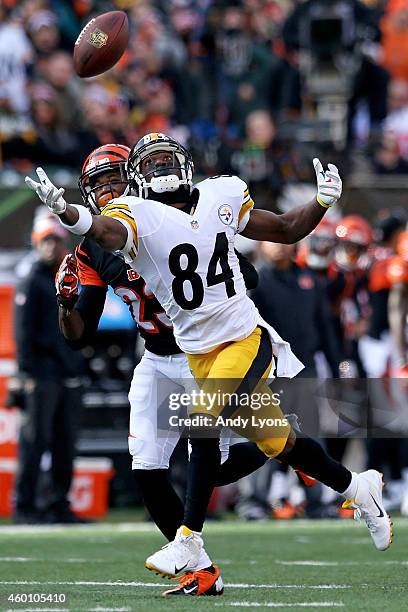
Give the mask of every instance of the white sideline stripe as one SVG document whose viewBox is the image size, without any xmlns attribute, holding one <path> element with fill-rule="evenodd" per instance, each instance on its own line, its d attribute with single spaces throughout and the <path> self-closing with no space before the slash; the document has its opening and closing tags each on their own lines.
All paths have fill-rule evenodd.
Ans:
<svg viewBox="0 0 408 612">
<path fill-rule="evenodd" d="M 300 602 L 296 603 L 276 602 L 264 602 L 266 603 L 247 601 L 243 601 L 239 602 L 217 603 L 213 605 L 220 607 L 230 606 L 231 607 L 268 607 L 272 608 L 303 607 L 344 607 L 344 603 L 340 602 L 327 601 L 317 602 Z"/>
<path fill-rule="evenodd" d="M 66 525 L 36 525 L 32 526 L 26 525 L 0 525 L 0 534 L 23 535 L 31 534 L 36 535 L 47 533 L 61 533 L 66 534 L 80 532 L 81 536 L 83 531 L 98 532 L 137 532 L 160 533 L 158 529 L 154 524 L 148 523 L 98 523 L 100 524 Z"/>
<path fill-rule="evenodd" d="M 261 584 L 239 583 L 228 583 L 224 586 L 231 588 L 245 588 L 286 589 L 313 589 L 317 590 L 324 589 L 346 589 L 351 588 L 351 585 L 339 584 L 324 584 L 316 585 L 294 584 Z"/>
<path fill-rule="evenodd" d="M 54 585 L 77 586 L 103 586 L 132 587 L 145 587 L 149 588 L 162 587 L 166 586 L 165 582 L 144 582 L 100 581 L 23 581 L 0 581 L 0 585 L 25 585 L 29 586 L 40 585 Z M 294 584 L 264 584 L 242 583 L 228 583 L 224 586 L 231 588 L 250 588 L 255 589 L 259 588 L 270 589 L 313 589 L 317 590 L 322 589 L 349 589 L 352 585 L 342 584 L 320 584 L 316 585 Z"/>
<path fill-rule="evenodd" d="M 319 561 L 311 560 L 291 561 L 275 560 L 274 562 L 279 565 L 290 566 L 294 565 L 297 566 L 320 566 L 324 567 L 343 566 L 350 566 L 373 565 L 400 565 L 404 566 L 408 565 L 408 561 L 391 560 L 381 561 Z"/>
<path fill-rule="evenodd" d="M 52 559 L 48 559 L 44 557 L 43 558 L 27 557 L 0 557 L 0 562 L 43 562 L 52 561 Z M 73 558 L 68 558 L 64 559 L 58 559 L 58 563 L 89 563 L 89 559 Z M 99 561 L 94 559 L 93 558 L 92 563 Z"/>
<path fill-rule="evenodd" d="M 38 525 L 33 526 L 15 525 L 0 525 L 0 535 L 8 534 L 17 535 L 31 534 L 36 535 L 44 533 L 78 535 L 82 536 L 84 532 L 94 535 L 101 533 L 110 537 L 115 533 L 140 532 L 159 533 L 157 527 L 150 523 L 118 523 L 103 522 L 94 524 L 74 525 Z M 278 522 L 263 523 L 260 525 L 237 520 L 206 525 L 205 534 L 232 533 L 236 534 L 238 528 L 242 533 L 263 535 L 273 532 L 288 532 L 293 533 L 295 526 L 293 521 L 282 520 Z M 340 521 L 321 519 L 317 521 L 310 521 L 310 519 L 296 519 L 296 531 L 306 531 L 313 532 L 327 530 L 331 532 L 343 532 L 347 530 L 347 535 L 352 530 L 361 531 L 365 528 L 355 521 L 349 520 Z M 393 519 L 395 529 L 408 530 L 408 521 L 404 518 Z M 369 536 L 366 540 L 370 542 Z"/>
<path fill-rule="evenodd" d="M 16 612 L 17 609 L 18 611 L 19 612 L 70 612 L 70 610 L 66 608 L 27 608 L 23 609 L 19 608 L 12 608 L 14 609 L 9 609 L 4 612 Z"/>
<path fill-rule="evenodd" d="M 0 562 L 8 562 L 13 561 L 18 562 L 35 561 L 39 561 L 40 559 L 31 558 L 25 557 L 0 557 Z"/>
<path fill-rule="evenodd" d="M 334 561 L 317 561 L 311 560 L 291 561 L 275 560 L 276 564 L 287 566 L 286 565 L 309 566 L 336 566 L 345 564 L 346 563 Z"/>
</svg>

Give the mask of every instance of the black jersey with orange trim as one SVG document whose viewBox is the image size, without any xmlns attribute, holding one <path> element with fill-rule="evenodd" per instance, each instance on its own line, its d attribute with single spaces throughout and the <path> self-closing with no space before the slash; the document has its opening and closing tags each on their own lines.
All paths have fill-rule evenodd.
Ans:
<svg viewBox="0 0 408 612">
<path fill-rule="evenodd" d="M 373 262 L 369 272 L 369 280 L 368 284 L 371 308 L 372 308 L 372 315 L 370 321 L 370 326 L 368 332 L 372 338 L 380 339 L 382 332 L 389 330 L 388 306 L 389 292 L 391 287 L 391 283 L 387 273 L 390 261 L 393 256 L 389 255 Z"/>
<path fill-rule="evenodd" d="M 396 254 L 389 254 L 388 257 L 375 261 L 370 269 L 369 282 L 370 300 L 373 311 L 369 333 L 374 338 L 380 338 L 382 333 L 389 329 L 388 303 L 390 291 L 395 284 L 400 283 L 408 283 L 408 263 Z"/>
<path fill-rule="evenodd" d="M 78 264 L 79 279 L 83 288 L 76 306 L 82 316 L 86 328 L 89 317 L 89 299 L 101 300 L 97 295 L 102 294 L 104 300 L 107 287 L 111 286 L 114 291 L 129 307 L 130 312 L 145 342 L 146 349 L 158 355 L 168 355 L 180 353 L 180 349 L 174 340 L 172 324 L 154 295 L 148 291 L 144 280 L 118 256 L 107 252 L 86 237 L 77 248 L 75 253 Z M 87 288 L 94 288 L 92 296 Z M 95 290 L 99 287 L 99 292 Z"/>
</svg>

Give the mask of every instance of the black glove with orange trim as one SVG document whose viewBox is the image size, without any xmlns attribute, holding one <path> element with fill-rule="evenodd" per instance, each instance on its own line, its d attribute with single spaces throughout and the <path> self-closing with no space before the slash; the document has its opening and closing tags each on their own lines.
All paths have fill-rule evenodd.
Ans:
<svg viewBox="0 0 408 612">
<path fill-rule="evenodd" d="M 70 253 L 65 256 L 56 274 L 55 281 L 57 300 L 59 306 L 65 309 L 66 312 L 70 312 L 74 306 L 78 298 L 78 286 L 79 284 L 78 269 L 77 263 L 75 257 Z"/>
</svg>

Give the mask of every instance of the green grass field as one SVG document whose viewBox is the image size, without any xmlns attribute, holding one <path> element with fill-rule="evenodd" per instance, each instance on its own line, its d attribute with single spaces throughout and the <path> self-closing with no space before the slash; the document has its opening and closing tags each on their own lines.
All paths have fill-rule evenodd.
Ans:
<svg viewBox="0 0 408 612">
<path fill-rule="evenodd" d="M 223 596 L 215 598 L 162 598 L 159 593 L 172 583 L 144 569 L 144 558 L 165 542 L 152 525 L 141 523 L 124 523 L 88 525 L 77 527 L 24 528 L 4 525 L 0 527 L 0 610 L 44 610 L 145 611 L 178 610 L 232 608 L 299 610 L 307 609 L 340 608 L 371 612 L 408 610 L 408 521 L 399 518 L 394 526 L 394 544 L 388 551 L 381 553 L 375 550 L 365 527 L 350 520 L 247 523 L 228 521 L 207 525 L 205 538 L 207 550 L 220 565 L 226 588 Z M 11 593 L 66 593 L 66 604 L 14 604 L 7 600 Z"/>
</svg>

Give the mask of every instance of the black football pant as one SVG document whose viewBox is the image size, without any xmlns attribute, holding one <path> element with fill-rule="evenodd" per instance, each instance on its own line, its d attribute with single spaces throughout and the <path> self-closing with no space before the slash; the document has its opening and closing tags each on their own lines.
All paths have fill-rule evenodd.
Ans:
<svg viewBox="0 0 408 612">
<path fill-rule="evenodd" d="M 15 491 L 16 501 L 16 512 L 34 512 L 37 506 L 36 502 L 42 454 L 48 450 L 51 454 L 50 489 L 47 507 L 56 512 L 64 512 L 69 508 L 68 495 L 72 480 L 73 465 L 77 427 L 77 421 L 82 403 L 82 388 L 78 386 L 72 388 L 65 386 L 61 381 L 45 380 L 36 380 L 34 389 L 26 392 L 26 408 L 23 414 L 23 420 L 20 432 L 19 449 L 19 460 Z"/>
</svg>

